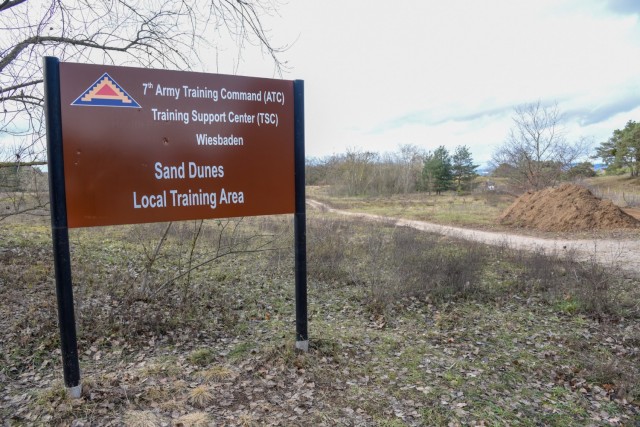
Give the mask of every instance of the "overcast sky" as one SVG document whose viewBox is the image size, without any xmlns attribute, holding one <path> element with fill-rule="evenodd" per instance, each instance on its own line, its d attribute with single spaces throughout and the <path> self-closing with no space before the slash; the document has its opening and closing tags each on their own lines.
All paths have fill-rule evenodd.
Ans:
<svg viewBox="0 0 640 427">
<path fill-rule="evenodd" d="M 414 144 L 429 150 L 443 144 L 452 151 L 458 144 L 470 147 L 477 163 L 485 164 L 508 133 L 514 106 L 529 102 L 556 103 L 566 115 L 566 131 L 569 138 L 592 137 L 596 143 L 607 139 L 614 129 L 623 127 L 628 120 L 640 120 L 640 0 L 634 0 L 445 0 L 381 2 L 332 0 L 293 0 L 279 7 L 279 15 L 265 20 L 275 45 L 293 44 L 281 57 L 291 67 L 284 79 L 305 79 L 306 156 L 318 157 L 345 152 L 348 148 L 384 152 L 395 151 L 400 144 Z M 269 64 L 246 55 L 238 73 L 272 78 Z M 232 72 L 221 68 L 220 73 Z"/>
</svg>

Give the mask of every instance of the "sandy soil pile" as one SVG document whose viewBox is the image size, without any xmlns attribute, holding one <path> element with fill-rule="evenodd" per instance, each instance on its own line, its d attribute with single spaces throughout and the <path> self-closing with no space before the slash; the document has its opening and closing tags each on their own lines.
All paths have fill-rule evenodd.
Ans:
<svg viewBox="0 0 640 427">
<path fill-rule="evenodd" d="M 640 227 L 640 221 L 627 214 L 608 200 L 603 200 L 596 197 L 586 188 L 571 184 L 563 184 L 557 187 L 548 188 L 535 192 L 528 192 L 519 197 L 499 218 L 499 224 L 536 229 L 546 231 L 573 231 L 606 230 Z"/>
</svg>

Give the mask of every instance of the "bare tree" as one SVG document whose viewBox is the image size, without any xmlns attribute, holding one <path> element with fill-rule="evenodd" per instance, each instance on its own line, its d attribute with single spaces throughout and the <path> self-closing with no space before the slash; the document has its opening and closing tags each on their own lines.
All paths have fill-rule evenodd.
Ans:
<svg viewBox="0 0 640 427">
<path fill-rule="evenodd" d="M 496 168 L 505 165 L 510 166 L 501 168 L 510 171 L 509 177 L 516 186 L 522 189 L 540 189 L 558 182 L 562 174 L 579 158 L 588 154 L 590 147 L 589 140 L 581 138 L 572 143 L 567 140 L 563 126 L 563 118 L 556 104 L 546 107 L 539 102 L 522 105 L 515 108 L 513 119 L 514 124 L 506 140 L 493 155 L 492 162 Z"/>
<path fill-rule="evenodd" d="M 427 153 L 418 146 L 410 144 L 402 144 L 396 152 L 380 153 L 350 148 L 343 154 L 335 154 L 324 159 L 312 159 L 307 164 L 307 183 L 311 185 L 329 185 L 331 193 L 352 196 L 406 194 L 416 191 L 421 184 L 423 163 Z"/>
<path fill-rule="evenodd" d="M 409 193 L 415 191 L 420 180 L 421 176 L 423 163 L 426 155 L 423 149 L 413 144 L 404 144 L 399 146 L 398 160 L 397 160 L 401 167 L 400 175 L 398 178 L 397 192 L 402 193 Z"/>
<path fill-rule="evenodd" d="M 366 194 L 366 190 L 372 179 L 374 166 L 379 157 L 378 153 L 353 149 L 348 149 L 344 158 L 342 178 L 348 194 L 353 196 Z"/>
<path fill-rule="evenodd" d="M 230 44 L 239 50 L 232 55 L 239 61 L 242 50 L 249 45 L 257 46 L 273 60 L 276 74 L 283 70 L 278 54 L 283 50 L 272 45 L 261 21 L 264 16 L 273 12 L 275 7 L 271 1 L 255 0 L 67 0 L 0 0 L 0 131 L 0 162 L 46 164 L 46 152 L 44 140 L 42 56 L 55 56 L 64 61 L 110 64 L 187 70 L 201 67 L 203 63 L 200 56 L 204 51 L 216 53 Z"/>
</svg>

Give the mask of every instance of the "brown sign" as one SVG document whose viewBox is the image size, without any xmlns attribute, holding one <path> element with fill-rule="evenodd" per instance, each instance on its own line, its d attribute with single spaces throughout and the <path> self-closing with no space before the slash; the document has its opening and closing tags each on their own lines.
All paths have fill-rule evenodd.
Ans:
<svg viewBox="0 0 640 427">
<path fill-rule="evenodd" d="M 198 73 L 66 63 L 60 63 L 60 76 L 65 183 L 69 227 L 77 227 L 290 213 L 294 213 L 294 127 L 293 82 L 289 81 Z"/>
</svg>

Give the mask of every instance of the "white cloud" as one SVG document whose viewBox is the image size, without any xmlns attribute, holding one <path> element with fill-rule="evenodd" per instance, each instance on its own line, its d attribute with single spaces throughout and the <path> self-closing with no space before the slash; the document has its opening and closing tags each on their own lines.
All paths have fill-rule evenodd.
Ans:
<svg viewBox="0 0 640 427">
<path fill-rule="evenodd" d="M 452 149 L 457 145 L 468 145 L 478 160 L 484 162 L 509 131 L 512 106 L 532 101 L 557 102 L 561 110 L 591 112 L 591 119 L 602 113 L 601 122 L 566 123 L 571 132 L 604 140 L 617 127 L 623 126 L 627 119 L 640 119 L 629 94 L 640 89 L 637 71 L 640 67 L 640 30 L 638 14 L 618 14 L 598 0 L 540 0 L 533 2 L 502 0 L 471 2 L 465 0 L 435 1 L 403 1 L 392 3 L 329 0 L 321 2 L 299 1 L 282 6 L 280 19 L 268 22 L 277 41 L 299 39 L 284 56 L 294 69 L 286 78 L 305 79 L 307 154 L 320 157 L 352 147 L 380 151 L 392 150 L 400 143 L 414 143 L 430 150 L 442 144 Z M 625 103 L 629 111 L 617 113 L 615 107 Z M 611 107 L 611 117 L 607 117 L 607 106 Z"/>
</svg>

